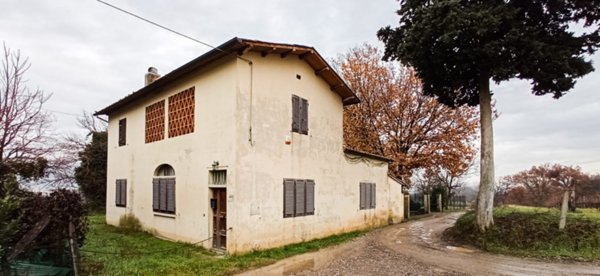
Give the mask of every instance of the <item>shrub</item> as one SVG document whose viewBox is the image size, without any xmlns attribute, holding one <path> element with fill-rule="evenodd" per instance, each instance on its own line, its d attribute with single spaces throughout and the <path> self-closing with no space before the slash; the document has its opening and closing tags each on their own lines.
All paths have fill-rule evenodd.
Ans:
<svg viewBox="0 0 600 276">
<path fill-rule="evenodd" d="M 119 227 L 121 231 L 126 232 L 137 232 L 142 231 L 142 227 L 141 223 L 137 217 L 134 216 L 136 215 L 130 214 L 125 214 L 120 217 L 119 222 Z"/>
<path fill-rule="evenodd" d="M 558 229 L 558 220 L 559 212 L 554 209 L 521 207 L 494 208 L 494 217 L 495 223 L 486 233 L 480 233 L 475 225 L 475 215 L 471 212 L 467 213 L 458 219 L 455 225 L 445 232 L 445 237 L 452 241 L 474 245 L 487 251 L 517 255 L 548 257 L 560 257 L 590 259 L 600 259 L 600 216 L 594 213 L 570 214 L 568 218 L 569 222 L 563 232 Z"/>
</svg>

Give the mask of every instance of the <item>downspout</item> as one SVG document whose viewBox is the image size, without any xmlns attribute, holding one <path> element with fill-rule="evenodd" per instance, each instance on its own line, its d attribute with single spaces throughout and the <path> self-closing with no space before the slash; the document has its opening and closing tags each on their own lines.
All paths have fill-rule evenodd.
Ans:
<svg viewBox="0 0 600 276">
<path fill-rule="evenodd" d="M 249 90 L 250 101 L 249 114 L 249 124 L 248 134 L 249 136 L 248 141 L 252 147 L 253 145 L 254 147 L 253 132 L 252 134 L 253 128 L 252 130 L 253 122 L 253 70 L 253 63 L 251 60 L 244 58 L 240 55 L 236 55 L 237 58 L 247 63 L 250 67 L 250 71 Z"/>
</svg>

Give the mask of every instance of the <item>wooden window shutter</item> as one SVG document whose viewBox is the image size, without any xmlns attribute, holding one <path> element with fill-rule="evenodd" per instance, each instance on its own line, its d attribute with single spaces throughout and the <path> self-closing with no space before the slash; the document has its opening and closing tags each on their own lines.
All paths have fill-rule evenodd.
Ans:
<svg viewBox="0 0 600 276">
<path fill-rule="evenodd" d="M 164 208 L 166 207 L 166 211 L 168 212 L 175 213 L 176 207 L 176 201 L 175 184 L 175 180 L 176 179 L 173 178 L 169 179 L 165 179 L 166 183 L 166 206 L 163 207 Z"/>
<path fill-rule="evenodd" d="M 121 204 L 123 207 L 127 206 L 127 181 L 126 179 L 122 179 L 121 181 L 120 190 L 120 200 Z"/>
<path fill-rule="evenodd" d="M 300 99 L 297 95 L 292 95 L 292 132 L 300 132 Z"/>
<path fill-rule="evenodd" d="M 372 183 L 368 185 L 370 185 L 370 191 L 371 189 L 370 196 L 371 196 L 370 201 L 370 208 L 375 208 L 376 206 L 376 185 L 373 183 Z"/>
<path fill-rule="evenodd" d="M 306 211 L 305 205 L 306 203 L 305 198 L 305 180 L 296 179 L 295 184 L 295 215 L 298 216 L 304 216 Z"/>
<path fill-rule="evenodd" d="M 115 204 L 116 206 L 120 206 L 120 198 L 121 194 L 120 190 L 121 183 L 119 179 L 117 179 L 115 183 Z"/>
<path fill-rule="evenodd" d="M 365 203 L 366 209 L 369 209 L 371 206 L 371 191 L 370 184 L 366 183 L 368 184 L 365 184 L 366 188 L 365 189 L 366 193 L 365 194 Z"/>
<path fill-rule="evenodd" d="M 308 101 L 305 99 L 301 99 L 300 112 L 300 133 L 303 134 L 308 134 Z"/>
<path fill-rule="evenodd" d="M 154 211 L 158 211 L 160 206 L 159 196 L 160 194 L 160 180 L 158 179 L 153 179 L 153 209 Z"/>
<path fill-rule="evenodd" d="M 119 120 L 119 134 L 118 145 L 121 146 L 127 145 L 126 144 L 126 118 L 122 118 L 124 119 Z"/>
<path fill-rule="evenodd" d="M 364 183 L 360 183 L 360 209 L 366 209 L 366 184 Z"/>
<path fill-rule="evenodd" d="M 294 180 L 290 179 L 284 179 L 283 200 L 284 207 L 284 211 L 283 216 L 286 217 L 293 217 L 295 212 L 294 213 L 295 201 L 294 193 L 295 189 L 294 188 L 295 184 Z"/>
<path fill-rule="evenodd" d="M 159 210 L 162 211 L 166 211 L 167 197 L 167 192 L 166 188 L 167 184 L 167 179 L 160 179 L 159 182 Z"/>
<path fill-rule="evenodd" d="M 310 215 L 314 214 L 314 208 L 315 194 L 314 190 L 315 184 L 314 180 L 306 180 L 306 215 Z"/>
</svg>

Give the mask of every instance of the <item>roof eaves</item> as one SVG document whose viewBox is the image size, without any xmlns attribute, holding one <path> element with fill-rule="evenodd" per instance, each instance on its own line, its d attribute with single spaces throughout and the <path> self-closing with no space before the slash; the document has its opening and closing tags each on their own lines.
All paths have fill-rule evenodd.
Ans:
<svg viewBox="0 0 600 276">
<path fill-rule="evenodd" d="M 295 44 L 272 43 L 263 41 L 246 39 L 235 37 L 202 55 L 179 67 L 158 79 L 152 83 L 132 93 L 112 104 L 94 113 L 95 116 L 100 115 L 107 115 L 133 102 L 152 94 L 151 92 L 160 90 L 166 86 L 172 81 L 192 71 L 207 65 L 225 56 L 230 55 L 238 56 L 246 49 L 255 45 L 269 45 L 281 47 L 302 48 L 308 50 L 313 54 L 326 66 L 332 69 L 331 71 L 340 82 L 337 86 L 344 90 L 343 92 L 332 89 L 334 92 L 341 96 L 343 105 L 348 105 L 360 103 L 360 100 L 352 90 L 333 68 L 327 62 L 313 47 Z M 343 94 L 349 94 L 345 98 Z"/>
<path fill-rule="evenodd" d="M 344 153 L 349 154 L 355 155 L 372 159 L 382 161 L 384 161 L 389 163 L 393 162 L 393 160 L 389 158 L 379 155 L 366 152 L 348 148 L 344 148 Z"/>
</svg>

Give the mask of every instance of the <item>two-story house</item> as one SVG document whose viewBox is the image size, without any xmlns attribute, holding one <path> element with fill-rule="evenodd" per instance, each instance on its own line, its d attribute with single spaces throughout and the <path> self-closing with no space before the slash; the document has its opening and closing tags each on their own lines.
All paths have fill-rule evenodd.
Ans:
<svg viewBox="0 0 600 276">
<path fill-rule="evenodd" d="M 343 107 L 360 102 L 356 95 L 313 47 L 234 38 L 171 72 L 151 82 L 144 87 L 99 111 L 96 115 L 109 115 L 106 223 L 116 225 L 123 214 L 133 214 L 141 221 L 145 229 L 167 238 L 193 243 L 207 239 L 203 246 L 225 249 L 229 253 L 272 247 L 400 221 L 403 215 L 403 197 L 400 184 L 388 177 L 388 159 L 343 148 Z"/>
</svg>

